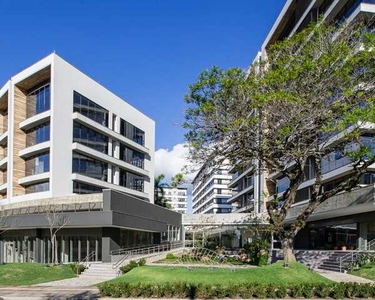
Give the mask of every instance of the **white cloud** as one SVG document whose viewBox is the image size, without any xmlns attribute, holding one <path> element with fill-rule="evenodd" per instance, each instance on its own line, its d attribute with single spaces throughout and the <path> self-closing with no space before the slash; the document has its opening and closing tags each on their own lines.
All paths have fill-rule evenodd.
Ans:
<svg viewBox="0 0 375 300">
<path fill-rule="evenodd" d="M 178 173 L 183 172 L 184 167 L 190 163 L 187 158 L 188 150 L 185 144 L 176 144 L 171 150 L 162 148 L 157 150 L 155 153 L 155 175 L 164 174 L 166 177 L 165 181 L 169 183 L 171 177 Z M 192 179 L 195 174 L 187 174 L 185 179 Z"/>
</svg>

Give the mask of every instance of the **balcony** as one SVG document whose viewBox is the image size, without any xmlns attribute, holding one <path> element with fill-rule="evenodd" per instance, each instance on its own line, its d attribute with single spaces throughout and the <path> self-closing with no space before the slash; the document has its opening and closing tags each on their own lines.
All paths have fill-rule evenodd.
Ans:
<svg viewBox="0 0 375 300">
<path fill-rule="evenodd" d="M 144 176 L 149 176 L 149 172 L 146 170 L 137 167 L 133 165 L 113 157 L 95 150 L 91 148 L 78 143 L 73 143 L 72 146 L 72 150 L 82 154 L 91 156 L 92 157 L 113 165 L 115 165 L 133 173 Z"/>
<path fill-rule="evenodd" d="M 308 220 L 308 221 L 312 221 L 329 218 L 329 219 L 342 216 L 368 212 L 375 211 L 374 198 L 375 200 L 375 185 L 371 185 L 364 187 L 359 187 L 355 189 L 350 192 L 343 192 L 332 197 L 318 207 Z M 302 213 L 307 205 L 306 201 L 301 203 L 302 204 L 297 204 L 289 210 L 286 222 L 291 223 L 296 217 Z"/>
<path fill-rule="evenodd" d="M 42 124 L 46 122 L 50 119 L 51 114 L 50 110 L 48 110 L 33 116 L 23 121 L 19 124 L 20 129 L 24 130 L 24 131 L 34 127 Z"/>
<path fill-rule="evenodd" d="M 45 172 L 39 174 L 27 176 L 20 179 L 19 179 L 18 183 L 25 186 L 28 185 L 35 184 L 48 181 L 50 177 L 50 173 L 49 172 Z"/>
<path fill-rule="evenodd" d="M 19 151 L 19 156 L 23 158 L 27 158 L 34 155 L 48 151 L 50 147 L 50 141 L 45 142 L 41 143 L 31 146 Z"/>
<path fill-rule="evenodd" d="M 149 149 L 125 137 L 119 133 L 112 130 L 107 127 L 100 124 L 94 121 L 89 118 L 84 116 L 77 112 L 74 112 L 72 116 L 73 120 L 100 133 L 110 137 L 113 139 L 121 142 L 128 146 L 129 146 L 144 154 L 149 154 Z"/>
</svg>

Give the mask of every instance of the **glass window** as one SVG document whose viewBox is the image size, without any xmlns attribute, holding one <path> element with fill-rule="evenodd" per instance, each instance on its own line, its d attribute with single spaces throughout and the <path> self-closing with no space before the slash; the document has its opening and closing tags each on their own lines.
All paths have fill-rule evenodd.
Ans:
<svg viewBox="0 0 375 300">
<path fill-rule="evenodd" d="M 137 151 L 126 147 L 122 144 L 120 142 L 120 159 L 126 162 L 143 169 L 144 167 L 144 158 L 145 158 L 144 154 L 141 153 Z"/>
<path fill-rule="evenodd" d="M 40 113 L 50 110 L 50 85 L 49 83 L 36 89 L 29 93 L 27 97 L 27 111 L 26 113 L 28 118 Z"/>
<path fill-rule="evenodd" d="M 144 145 L 145 141 L 145 132 L 140 129 L 126 121 L 122 119 L 120 119 L 120 134 L 128 138 L 141 145 Z"/>
<path fill-rule="evenodd" d="M 40 183 L 33 185 L 27 186 L 25 190 L 26 195 L 27 194 L 40 192 L 49 191 L 49 182 L 43 182 L 45 183 Z"/>
<path fill-rule="evenodd" d="M 45 142 L 50 140 L 50 125 L 49 123 L 45 123 L 26 131 L 26 147 L 28 147 L 41 143 Z"/>
<path fill-rule="evenodd" d="M 85 183 L 77 182 L 73 182 L 73 193 L 80 194 L 85 194 L 100 193 L 102 192 L 102 188 L 97 186 L 90 185 Z"/>
<path fill-rule="evenodd" d="M 39 154 L 36 156 L 31 157 L 27 159 L 26 160 L 26 176 L 34 175 L 43 173 L 48 172 L 49 172 L 50 168 L 50 157 L 49 153 L 42 153 L 44 154 Z"/>
<path fill-rule="evenodd" d="M 374 184 L 375 182 L 375 173 L 366 173 L 362 175 L 360 179 L 360 184 Z"/>
<path fill-rule="evenodd" d="M 74 92 L 74 104 L 73 111 L 81 114 L 102 125 L 107 127 L 108 125 L 108 111 L 99 105 L 80 94 L 75 91 Z"/>
<path fill-rule="evenodd" d="M 144 178 L 141 176 L 126 171 L 122 169 L 120 169 L 120 180 L 119 184 L 124 187 L 125 187 L 142 192 L 144 191 Z"/>
<path fill-rule="evenodd" d="M 290 182 L 289 178 L 287 177 L 283 177 L 285 178 L 282 178 L 278 180 L 277 181 L 277 192 L 278 194 L 283 192 L 289 188 Z"/>
<path fill-rule="evenodd" d="M 73 152 L 73 163 L 72 170 L 73 168 L 73 173 L 76 173 L 91 177 L 99 180 L 106 181 L 107 181 L 108 165 L 107 163 L 97 160 L 94 159 L 90 157 Z"/>
<path fill-rule="evenodd" d="M 74 122 L 73 129 L 73 142 L 77 142 L 98 151 L 107 154 L 108 152 L 108 137 L 89 128 L 76 122 Z"/>
</svg>

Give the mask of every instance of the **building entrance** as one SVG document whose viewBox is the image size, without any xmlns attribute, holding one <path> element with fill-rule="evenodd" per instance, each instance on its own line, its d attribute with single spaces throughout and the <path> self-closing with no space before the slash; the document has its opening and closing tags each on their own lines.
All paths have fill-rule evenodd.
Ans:
<svg viewBox="0 0 375 300">
<path fill-rule="evenodd" d="M 309 249 L 326 250 L 348 250 L 357 248 L 358 232 L 356 223 L 351 223 L 353 224 L 348 224 L 332 226 L 327 226 L 316 228 L 309 228 Z"/>
</svg>

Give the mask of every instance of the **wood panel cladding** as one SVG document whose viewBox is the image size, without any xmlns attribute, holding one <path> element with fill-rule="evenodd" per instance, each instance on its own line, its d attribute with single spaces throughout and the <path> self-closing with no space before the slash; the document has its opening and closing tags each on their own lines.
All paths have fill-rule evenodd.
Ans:
<svg viewBox="0 0 375 300">
<path fill-rule="evenodd" d="M 18 184 L 19 179 L 25 177 L 25 170 L 26 166 L 25 162 L 19 155 L 19 151 L 22 150 L 26 147 L 26 133 L 20 129 L 20 123 L 26 119 L 26 113 L 27 95 L 25 90 L 23 90 L 17 86 L 14 86 L 14 122 L 13 145 L 13 176 L 12 180 L 13 184 L 13 196 L 24 195 L 25 193 L 25 188 Z"/>
<path fill-rule="evenodd" d="M 51 72 L 51 68 L 52 67 L 48 66 L 47 67 L 41 70 L 25 79 L 18 83 L 17 84 L 18 88 L 22 89 L 24 91 L 29 91 L 38 85 L 44 82 L 49 80 L 51 76 L 50 74 Z"/>
<path fill-rule="evenodd" d="M 0 134 L 2 134 L 6 132 L 8 128 L 8 93 L 7 91 L 0 99 Z"/>
</svg>

